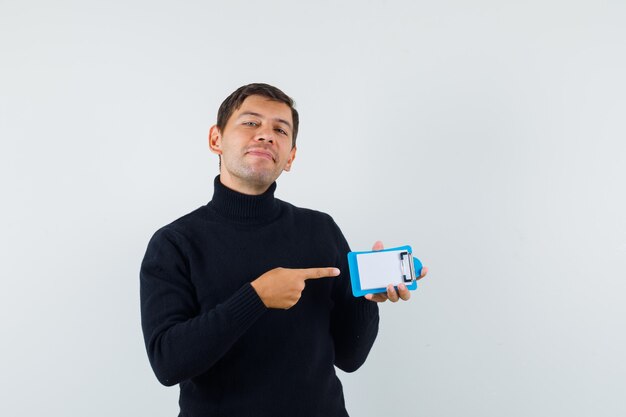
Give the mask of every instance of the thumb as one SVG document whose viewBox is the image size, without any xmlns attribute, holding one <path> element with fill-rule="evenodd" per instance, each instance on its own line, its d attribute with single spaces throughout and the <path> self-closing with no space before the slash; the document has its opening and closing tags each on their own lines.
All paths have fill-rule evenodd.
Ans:
<svg viewBox="0 0 626 417">
<path fill-rule="evenodd" d="M 384 245 L 383 245 L 382 241 L 376 241 L 373 246 L 372 250 L 375 251 L 383 250 L 384 249 Z"/>
</svg>

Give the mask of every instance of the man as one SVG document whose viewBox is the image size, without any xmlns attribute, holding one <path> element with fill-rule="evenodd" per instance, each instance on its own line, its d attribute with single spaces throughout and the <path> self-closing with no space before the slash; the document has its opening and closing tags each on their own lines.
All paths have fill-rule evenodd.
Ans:
<svg viewBox="0 0 626 417">
<path fill-rule="evenodd" d="M 352 297 L 346 255 L 350 248 L 334 221 L 324 213 L 295 207 L 274 197 L 275 181 L 283 171 L 289 171 L 295 159 L 299 119 L 291 98 L 275 87 L 264 84 L 250 84 L 235 91 L 220 106 L 216 125 L 210 128 L 209 147 L 220 158 L 220 175 L 214 180 L 214 195 L 210 202 L 157 231 L 149 243 L 141 268 L 141 302 L 142 324 L 149 359 L 159 381 L 166 385 L 180 384 L 180 416 L 346 416 L 342 387 L 335 373 L 334 365 L 347 372 L 355 371 L 363 364 L 377 335 L 379 316 L 376 302 L 408 300 L 411 293 L 402 285 L 397 292 L 391 285 L 386 293 L 357 298 Z M 382 244 L 377 242 L 374 249 L 382 249 Z"/>
</svg>

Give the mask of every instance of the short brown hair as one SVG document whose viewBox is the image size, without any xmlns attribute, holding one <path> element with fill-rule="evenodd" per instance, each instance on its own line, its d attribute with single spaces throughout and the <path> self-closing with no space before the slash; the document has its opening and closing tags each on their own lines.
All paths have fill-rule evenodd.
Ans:
<svg viewBox="0 0 626 417">
<path fill-rule="evenodd" d="M 293 99 L 276 87 L 262 83 L 252 83 L 241 87 L 236 90 L 223 101 L 218 111 L 217 120 L 217 127 L 223 132 L 229 119 L 236 110 L 239 109 L 246 98 L 253 95 L 257 95 L 265 97 L 271 100 L 287 104 L 291 110 L 292 114 L 293 127 L 292 138 L 292 147 L 295 147 L 299 123 L 299 116 L 297 111 L 294 107 L 295 103 Z"/>
</svg>

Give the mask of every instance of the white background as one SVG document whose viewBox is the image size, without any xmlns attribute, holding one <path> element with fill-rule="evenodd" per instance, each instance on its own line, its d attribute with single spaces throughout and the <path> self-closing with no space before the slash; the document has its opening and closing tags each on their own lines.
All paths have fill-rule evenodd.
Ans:
<svg viewBox="0 0 626 417">
<path fill-rule="evenodd" d="M 354 250 L 368 250 L 377 238 L 390 247 L 409 244 L 431 271 L 409 303 L 381 305 L 381 331 L 367 363 L 353 375 L 342 374 L 348 410 L 354 416 L 626 416 L 626 191 L 626 3 L 622 1 L 360 1 L 316 2 L 0 1 L 0 63 L 1 292 L 0 416 L 176 416 L 178 388 L 160 387 L 149 366 L 140 330 L 138 271 L 148 240 L 156 229 L 210 200 L 218 159 L 207 150 L 206 136 L 222 100 L 238 86 L 252 82 L 273 83 L 295 98 L 302 119 L 298 154 L 293 171 L 279 178 L 278 198 L 327 212 L 336 219 Z"/>
</svg>

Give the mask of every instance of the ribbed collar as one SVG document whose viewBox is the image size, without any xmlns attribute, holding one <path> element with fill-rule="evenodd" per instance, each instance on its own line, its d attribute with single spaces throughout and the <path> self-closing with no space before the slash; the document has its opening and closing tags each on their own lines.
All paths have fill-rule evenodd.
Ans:
<svg viewBox="0 0 626 417">
<path fill-rule="evenodd" d="M 273 197 L 277 185 L 274 181 L 267 191 L 260 195 L 248 195 L 240 193 L 229 188 L 222 184 L 219 175 L 214 179 L 214 192 L 212 200 L 207 205 L 223 217 L 234 221 L 246 223 L 259 223 L 272 220 L 279 214 L 280 207 L 277 200 Z"/>
</svg>

